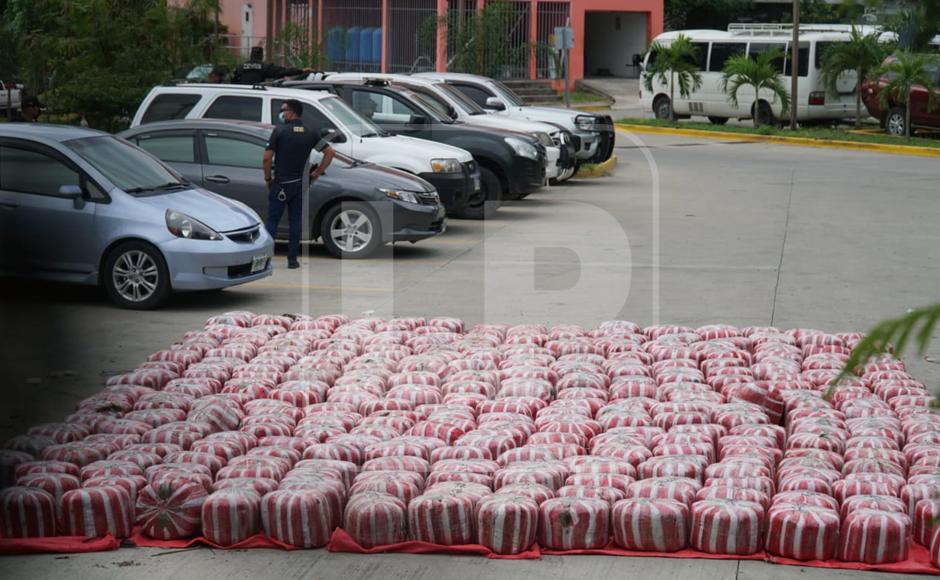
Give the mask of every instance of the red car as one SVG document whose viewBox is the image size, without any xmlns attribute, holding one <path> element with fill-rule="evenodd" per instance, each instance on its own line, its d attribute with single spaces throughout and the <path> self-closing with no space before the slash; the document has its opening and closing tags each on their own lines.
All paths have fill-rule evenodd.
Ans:
<svg viewBox="0 0 940 580">
<path fill-rule="evenodd" d="M 904 136 L 905 132 L 905 104 L 891 99 L 887 108 L 883 108 L 878 93 L 887 82 L 886 76 L 878 79 L 867 79 L 862 86 L 862 98 L 870 114 L 881 122 L 882 127 L 891 135 Z M 918 85 L 914 87 L 911 97 L 911 128 L 940 129 L 940 105 L 928 111 L 928 90 L 940 95 L 940 65 L 928 65 L 928 69 L 933 79 L 933 86 L 927 87 Z M 889 57 L 888 63 L 895 57 Z"/>
</svg>

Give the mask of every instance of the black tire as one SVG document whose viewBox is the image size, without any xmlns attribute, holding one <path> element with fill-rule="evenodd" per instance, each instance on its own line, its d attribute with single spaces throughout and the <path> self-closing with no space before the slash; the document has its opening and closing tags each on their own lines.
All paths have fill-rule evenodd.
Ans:
<svg viewBox="0 0 940 580">
<path fill-rule="evenodd" d="M 673 114 L 671 102 L 669 98 L 665 96 L 660 96 L 653 102 L 653 110 L 655 118 L 661 120 L 672 120 Z"/>
<path fill-rule="evenodd" d="M 148 310 L 158 308 L 166 301 L 172 290 L 167 265 L 160 251 L 149 243 L 134 240 L 122 243 L 112 249 L 104 259 L 101 275 L 101 282 L 111 300 L 120 307 L 135 310 Z"/>
<path fill-rule="evenodd" d="M 725 117 L 707 116 L 709 122 L 714 125 L 723 125 L 728 124 L 729 118 Z"/>
<path fill-rule="evenodd" d="M 330 207 L 324 215 L 321 225 L 321 231 L 320 236 L 324 245 L 332 256 L 343 259 L 360 259 L 369 257 L 382 243 L 382 235 L 381 226 L 378 216 L 369 204 L 361 202 L 347 202 L 338 203 Z M 335 233 L 345 225 L 345 230 L 359 233 L 349 240 L 350 233 L 340 235 Z M 363 240 L 363 235 L 368 235 L 368 240 Z"/>
<path fill-rule="evenodd" d="M 458 212 L 457 217 L 465 219 L 489 219 L 493 217 L 501 205 L 504 196 L 502 184 L 497 175 L 489 169 L 484 167 L 480 167 L 481 179 L 481 188 L 483 195 L 477 200 L 468 204 L 465 208 Z"/>
<path fill-rule="evenodd" d="M 757 126 L 772 125 L 776 124 L 776 120 L 770 104 L 763 100 L 758 102 L 756 114 L 757 118 Z"/>
<path fill-rule="evenodd" d="M 906 109 L 902 106 L 891 108 L 885 119 L 885 130 L 887 134 L 899 137 L 905 137 L 906 113 Z"/>
</svg>

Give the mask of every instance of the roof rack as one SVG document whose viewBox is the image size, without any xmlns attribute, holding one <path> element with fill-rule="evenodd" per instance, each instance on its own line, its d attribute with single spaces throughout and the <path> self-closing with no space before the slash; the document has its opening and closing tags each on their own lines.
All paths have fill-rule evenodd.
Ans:
<svg viewBox="0 0 940 580">
<path fill-rule="evenodd" d="M 733 23 L 728 25 L 728 32 L 737 35 L 745 36 L 768 35 L 768 36 L 791 35 L 793 30 L 793 23 Z M 853 25 L 849 24 L 801 24 L 799 28 L 800 33 L 821 32 L 851 33 Z M 880 27 L 865 25 L 857 26 L 857 28 L 864 33 L 881 31 Z"/>
</svg>

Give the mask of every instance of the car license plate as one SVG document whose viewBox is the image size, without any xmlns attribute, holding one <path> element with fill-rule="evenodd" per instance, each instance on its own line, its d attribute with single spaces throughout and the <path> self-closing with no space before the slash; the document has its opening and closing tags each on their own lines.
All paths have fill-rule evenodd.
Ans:
<svg viewBox="0 0 940 580">
<path fill-rule="evenodd" d="M 251 269 L 251 274 L 255 273 L 265 270 L 269 258 L 265 255 L 260 255 L 252 258 Z"/>
</svg>

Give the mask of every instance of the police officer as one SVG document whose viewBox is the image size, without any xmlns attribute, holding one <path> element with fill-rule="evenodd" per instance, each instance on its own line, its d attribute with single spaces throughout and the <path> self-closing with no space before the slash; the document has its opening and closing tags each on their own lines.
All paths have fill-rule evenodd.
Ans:
<svg viewBox="0 0 940 580">
<path fill-rule="evenodd" d="M 320 137 L 320 127 L 306 126 L 302 121 L 303 107 L 297 99 L 288 99 L 280 107 L 279 118 L 282 123 L 274 129 L 266 146 L 263 158 L 264 178 L 269 189 L 269 211 L 266 227 L 272 237 L 276 237 L 278 225 L 286 206 L 289 222 L 288 269 L 300 268 L 298 260 L 302 223 L 304 170 L 311 151 L 315 149 L 323 154 L 322 160 L 309 174 L 311 184 L 327 169 L 333 158 L 333 149 Z M 272 177 L 272 160 L 275 167 Z"/>
<path fill-rule="evenodd" d="M 23 100 L 21 104 L 20 111 L 13 116 L 13 122 L 19 122 L 30 123 L 37 122 L 42 110 L 42 105 L 36 97 L 30 97 Z"/>
<path fill-rule="evenodd" d="M 306 69 L 287 68 L 264 62 L 264 53 L 262 47 L 252 47 L 250 54 L 250 60 L 236 67 L 232 82 L 236 84 L 260 84 L 269 79 L 274 79 L 297 75 L 306 71 Z"/>
</svg>

